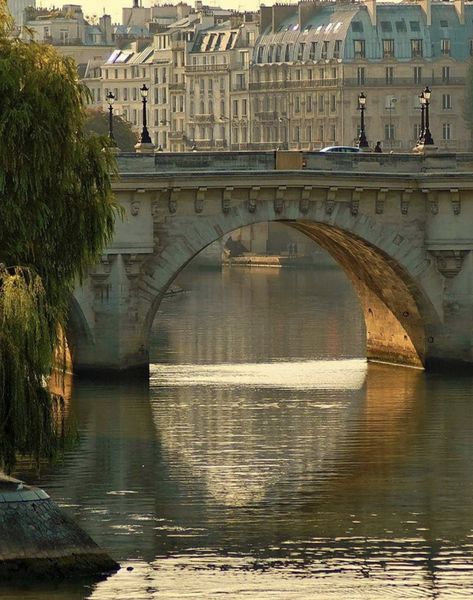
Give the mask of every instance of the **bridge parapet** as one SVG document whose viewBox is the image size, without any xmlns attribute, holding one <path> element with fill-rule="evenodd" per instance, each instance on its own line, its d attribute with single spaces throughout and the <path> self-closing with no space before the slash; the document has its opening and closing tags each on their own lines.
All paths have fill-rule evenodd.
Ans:
<svg viewBox="0 0 473 600">
<path fill-rule="evenodd" d="M 448 173 L 473 173 L 473 153 L 439 153 L 422 155 L 410 154 L 344 153 L 300 152 L 259 151 L 223 152 L 200 152 L 146 154 L 122 153 L 118 155 L 119 173 L 124 174 L 159 174 L 181 172 L 261 171 L 292 170 L 299 168 L 309 171 L 316 171 L 364 173 L 393 173 L 397 174 Z M 301 156 L 299 161 L 294 160 L 294 156 Z"/>
</svg>

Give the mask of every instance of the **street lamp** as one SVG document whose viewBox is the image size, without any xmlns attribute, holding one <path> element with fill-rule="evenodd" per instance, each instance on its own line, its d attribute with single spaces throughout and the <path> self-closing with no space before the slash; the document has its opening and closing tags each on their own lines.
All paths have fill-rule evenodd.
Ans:
<svg viewBox="0 0 473 600">
<path fill-rule="evenodd" d="M 366 96 L 362 91 L 358 97 L 358 110 L 360 110 L 360 132 L 358 142 L 358 147 L 365 149 L 369 147 L 365 132 L 365 126 L 364 115 L 366 100 Z"/>
<path fill-rule="evenodd" d="M 283 129 L 284 134 L 283 138 L 285 139 L 281 140 L 283 144 L 283 148 L 288 151 L 288 136 L 289 120 L 287 116 L 281 116 L 277 119 L 281 125 Z"/>
<path fill-rule="evenodd" d="M 397 98 L 393 97 L 389 97 L 389 106 L 385 108 L 387 109 L 385 110 L 389 110 L 389 145 L 390 150 L 392 150 L 392 112 L 395 108 L 395 104 L 397 103 Z"/>
<path fill-rule="evenodd" d="M 115 96 L 110 90 L 106 97 L 106 100 L 109 106 L 109 137 L 112 142 L 115 143 L 115 141 L 113 133 L 113 105 L 115 101 Z"/>
<path fill-rule="evenodd" d="M 425 100 L 425 128 L 423 136 L 423 145 L 434 145 L 434 141 L 431 134 L 429 127 L 429 107 L 430 103 L 431 91 L 427 85 L 423 91 L 423 96 Z"/>
<path fill-rule="evenodd" d="M 419 137 L 417 141 L 420 144 L 422 144 L 424 139 L 425 121 L 425 105 L 426 101 L 423 91 L 419 96 L 420 106 L 421 112 L 421 116 L 420 133 Z"/>
<path fill-rule="evenodd" d="M 147 128 L 146 107 L 148 91 L 149 91 L 145 83 L 140 89 L 143 106 L 143 126 L 141 134 L 141 138 L 140 140 L 141 144 L 152 144 L 152 142 Z"/>
</svg>

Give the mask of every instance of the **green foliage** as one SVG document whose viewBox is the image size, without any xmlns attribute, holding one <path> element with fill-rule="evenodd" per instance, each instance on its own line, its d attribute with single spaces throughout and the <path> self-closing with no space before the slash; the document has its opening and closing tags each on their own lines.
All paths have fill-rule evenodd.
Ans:
<svg viewBox="0 0 473 600">
<path fill-rule="evenodd" d="M 113 115 L 113 135 L 119 149 L 124 152 L 135 152 L 134 146 L 138 141 L 136 133 L 132 129 L 131 124 L 118 115 Z M 99 135 L 106 136 L 109 134 L 109 116 L 102 111 L 96 110 L 89 110 L 87 114 L 87 119 L 85 125 L 85 132 L 94 133 Z"/>
<path fill-rule="evenodd" d="M 5 15 L 5 0 L 0 0 L 0 463 L 9 468 L 13 465 L 16 452 L 28 453 L 38 458 L 51 454 L 52 400 L 44 385 L 52 370 L 61 330 L 65 323 L 70 296 L 75 281 L 80 278 L 111 236 L 115 215 L 111 189 L 111 176 L 115 171 L 114 159 L 106 139 L 84 134 L 85 110 L 85 90 L 77 83 L 75 66 L 72 60 L 59 56 L 53 47 L 6 37 L 11 25 Z"/>
</svg>

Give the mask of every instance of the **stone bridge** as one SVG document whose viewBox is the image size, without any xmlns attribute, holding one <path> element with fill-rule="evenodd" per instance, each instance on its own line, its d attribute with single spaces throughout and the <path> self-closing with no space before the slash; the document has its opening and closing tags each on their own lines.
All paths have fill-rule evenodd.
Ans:
<svg viewBox="0 0 473 600">
<path fill-rule="evenodd" d="M 75 295 L 72 303 L 68 335 L 75 372 L 112 371 L 147 373 L 150 329 L 164 293 L 181 270 L 206 246 L 237 228 L 264 221 L 280 221 L 306 234 L 334 257 L 350 279 L 358 295 L 366 323 L 368 358 L 431 369 L 446 366 L 473 368 L 473 228 L 473 154 L 398 155 L 368 154 L 345 155 L 289 152 L 231 153 L 123 154 L 118 157 L 120 176 L 113 184 L 117 199 L 124 209 L 124 218 L 116 222 L 115 238 Z"/>
</svg>

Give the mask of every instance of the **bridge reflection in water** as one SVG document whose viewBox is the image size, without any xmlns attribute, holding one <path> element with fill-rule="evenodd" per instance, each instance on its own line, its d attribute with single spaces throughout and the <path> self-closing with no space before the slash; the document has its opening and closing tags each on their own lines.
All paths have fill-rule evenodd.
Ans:
<svg viewBox="0 0 473 600">
<path fill-rule="evenodd" d="M 164 599 L 183 595 L 204 599 L 219 591 L 228 597 L 275 598 L 313 597 L 342 599 L 351 593 L 363 598 L 430 598 L 435 594 L 456 600 L 473 585 L 473 505 L 471 380 L 427 375 L 419 370 L 364 363 L 360 312 L 346 280 L 337 270 L 314 279 L 291 273 L 256 273 L 249 288 L 244 273 L 187 276 L 193 292 L 166 304 L 158 320 L 162 363 L 153 365 L 150 386 L 79 383 L 72 398 L 82 435 L 81 446 L 69 454 L 63 464 L 45 473 L 40 483 L 65 504 L 101 545 L 134 567 L 98 585 L 90 594 L 91 598 L 143 597 L 154 587 Z M 289 353 L 272 339 L 262 316 L 269 305 L 272 317 L 293 334 Z M 193 350 L 188 325 L 193 318 L 198 344 Z M 318 316 L 300 328 L 301 316 L 310 311 Z M 313 347 L 322 360 L 314 362 Z M 343 345 L 350 341 L 351 356 Z"/>
</svg>

